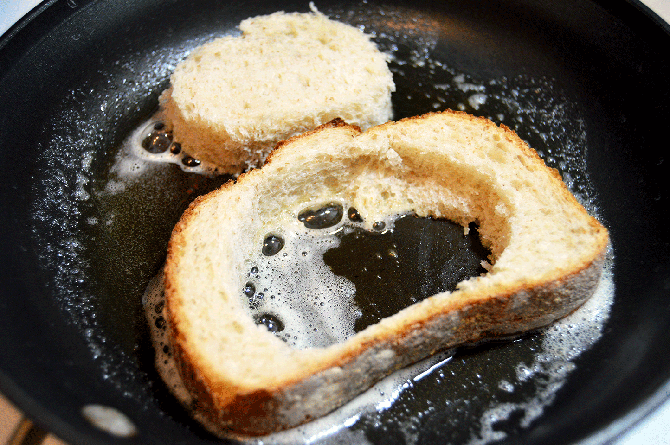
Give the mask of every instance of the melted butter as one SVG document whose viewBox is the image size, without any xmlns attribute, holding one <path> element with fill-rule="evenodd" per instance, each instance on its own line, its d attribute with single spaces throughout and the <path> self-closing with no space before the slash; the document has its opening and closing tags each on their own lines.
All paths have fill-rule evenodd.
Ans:
<svg viewBox="0 0 670 445">
<path fill-rule="evenodd" d="M 186 173 L 195 173 L 207 176 L 213 176 L 219 174 L 216 167 L 193 158 L 183 151 L 180 143 L 173 140 L 171 131 L 167 130 L 159 112 L 138 126 L 124 141 L 112 170 L 118 177 L 121 183 L 141 177 L 153 164 L 174 164 Z"/>
</svg>

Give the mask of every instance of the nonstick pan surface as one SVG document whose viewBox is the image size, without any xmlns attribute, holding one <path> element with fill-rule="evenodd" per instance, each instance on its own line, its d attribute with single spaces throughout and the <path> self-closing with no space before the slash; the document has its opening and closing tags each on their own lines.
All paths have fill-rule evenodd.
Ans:
<svg viewBox="0 0 670 445">
<path fill-rule="evenodd" d="M 546 362 L 539 361 L 550 333 L 544 330 L 515 340 L 464 349 L 420 375 L 409 378 L 388 409 L 362 414 L 336 433 L 313 436 L 314 442 L 427 443 L 483 443 L 564 444 L 584 441 L 605 442 L 654 407 L 670 378 L 670 362 L 667 358 L 670 330 L 670 257 L 668 223 L 667 124 L 670 120 L 670 32 L 633 2 L 496 0 L 484 2 L 320 2 L 315 5 L 329 16 L 363 27 L 393 57 L 395 119 L 446 108 L 461 109 L 508 125 L 531 144 L 610 230 L 612 302 L 585 324 L 596 328 L 584 344 Z M 71 444 L 183 444 L 217 443 L 180 408 L 153 371 L 153 356 L 140 299 L 148 282 L 161 268 L 170 230 L 192 198 L 216 187 L 227 178 L 209 179 L 168 164 L 143 164 L 123 179 L 118 176 L 123 141 L 152 115 L 175 64 L 196 46 L 217 36 L 234 33 L 242 18 L 278 11 L 308 11 L 307 2 L 131 1 L 62 1 L 44 3 L 0 39 L 0 203 L 1 207 L 0 389 L 33 419 Z M 125 414 L 138 430 L 132 437 L 120 438 L 92 426 L 81 410 L 91 405 L 111 407 Z"/>
</svg>

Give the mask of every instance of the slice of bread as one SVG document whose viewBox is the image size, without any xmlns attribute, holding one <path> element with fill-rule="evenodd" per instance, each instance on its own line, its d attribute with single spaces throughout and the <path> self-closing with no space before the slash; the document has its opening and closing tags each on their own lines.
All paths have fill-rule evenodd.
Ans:
<svg viewBox="0 0 670 445">
<path fill-rule="evenodd" d="M 544 326 L 576 309 L 590 296 L 598 283 L 608 243 L 608 232 L 572 196 L 556 171 L 548 167 L 513 131 L 484 119 L 457 112 L 443 112 L 387 123 L 363 132 L 338 120 L 280 144 L 261 169 L 253 170 L 194 202 L 175 228 L 169 246 L 165 278 L 168 321 L 176 362 L 187 387 L 197 400 L 196 413 L 214 433 L 225 435 L 226 431 L 257 435 L 288 428 L 325 414 L 356 396 L 389 373 L 445 348 L 498 336 L 507 336 Z M 252 261 L 269 233 L 282 233 L 288 245 L 291 231 L 298 228 L 297 215 L 303 209 L 334 202 L 356 207 L 366 224 L 408 212 L 448 219 L 466 226 L 475 221 L 483 243 L 491 252 L 489 273 L 461 282 L 455 291 L 440 293 L 408 307 L 338 343 L 322 348 L 295 349 L 253 319 L 243 290 Z"/>
<path fill-rule="evenodd" d="M 259 166 L 277 142 L 316 127 L 338 117 L 363 128 L 384 123 L 392 118 L 391 94 L 395 88 L 386 55 L 379 51 L 369 37 L 357 28 L 332 20 L 315 10 L 311 13 L 277 13 L 243 20 L 239 27 L 243 35 L 219 38 L 196 49 L 177 66 L 171 78 L 171 86 L 161 96 L 163 114 L 176 139 L 188 155 L 215 166 L 223 173 L 238 173 L 251 167 Z"/>
</svg>

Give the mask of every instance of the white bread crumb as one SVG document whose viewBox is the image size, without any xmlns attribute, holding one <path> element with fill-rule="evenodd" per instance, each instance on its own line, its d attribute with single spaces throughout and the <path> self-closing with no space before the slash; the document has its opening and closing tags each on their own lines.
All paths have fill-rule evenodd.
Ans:
<svg viewBox="0 0 670 445">
<path fill-rule="evenodd" d="M 161 102 L 167 122 L 184 151 L 199 160 L 217 166 L 220 172 L 238 173 L 251 167 L 260 166 L 271 149 L 280 141 L 318 126 L 336 118 L 341 118 L 364 129 L 392 119 L 391 93 L 396 89 L 387 64 L 387 56 L 379 51 L 368 35 L 352 26 L 329 19 L 313 7 L 312 13 L 278 13 L 246 19 L 240 23 L 241 36 L 219 38 L 196 49 L 177 67 L 171 78 L 171 86 L 161 95 Z"/>
</svg>

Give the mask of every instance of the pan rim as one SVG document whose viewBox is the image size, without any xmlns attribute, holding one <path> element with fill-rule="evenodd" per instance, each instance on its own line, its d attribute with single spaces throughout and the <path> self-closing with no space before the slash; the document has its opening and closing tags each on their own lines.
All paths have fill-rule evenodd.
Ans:
<svg viewBox="0 0 670 445">
<path fill-rule="evenodd" d="M 43 404 L 33 398 L 14 381 L 11 377 L 0 370 L 0 391 L 19 408 L 41 426 L 46 426 L 58 436 L 65 439 L 69 437 L 74 441 L 76 434 L 71 436 L 71 424 L 50 410 Z M 649 396 L 633 410 L 604 429 L 595 432 L 580 443 L 585 444 L 593 444 L 611 440 L 634 429 L 637 425 L 670 399 L 670 381 L 669 380 Z M 0 52 L 5 50 L 16 36 L 24 32 L 27 26 L 40 17 L 59 0 L 48 0 L 36 6 L 0 36 Z M 670 24 L 664 20 L 650 8 L 639 0 L 624 0 L 636 6 L 648 17 L 670 34 Z M 102 443 L 91 437 L 86 437 L 87 443 Z M 79 6 L 83 7 L 92 1 L 84 0 Z M 77 9 L 72 9 L 73 14 Z M 77 440 L 83 440 L 80 436 Z"/>
</svg>

